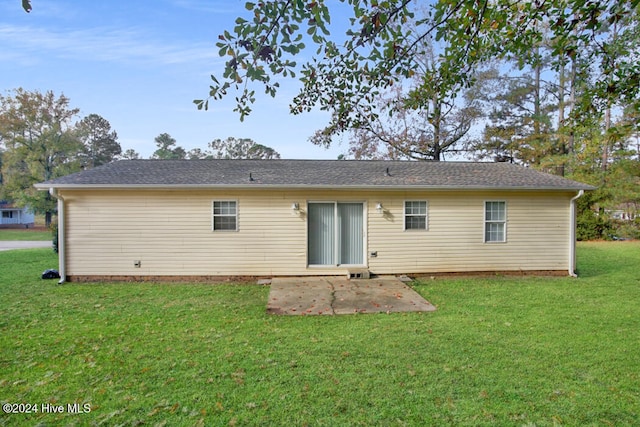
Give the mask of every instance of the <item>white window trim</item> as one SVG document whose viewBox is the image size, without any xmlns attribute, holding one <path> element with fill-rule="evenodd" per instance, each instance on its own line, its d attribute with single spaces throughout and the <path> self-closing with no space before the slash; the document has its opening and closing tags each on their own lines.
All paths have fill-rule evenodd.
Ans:
<svg viewBox="0 0 640 427">
<path fill-rule="evenodd" d="M 429 230 L 429 204 L 428 200 L 417 200 L 414 199 L 410 200 L 403 200 L 403 230 L 407 232 L 423 232 Z M 425 229 L 417 229 L 413 228 L 411 229 L 407 229 L 407 225 L 406 220 L 407 216 L 406 207 L 407 202 L 425 202 Z M 418 215 L 410 215 L 413 216 L 420 216 Z"/>
<path fill-rule="evenodd" d="M 216 233 L 235 232 L 239 232 L 239 203 L 237 199 L 214 199 L 211 203 L 211 231 Z M 214 205 L 215 207 L 215 202 L 235 202 L 235 229 L 231 230 L 216 230 L 214 227 L 215 210 Z M 232 215 L 217 215 L 226 217 Z"/>
<path fill-rule="evenodd" d="M 484 244 L 499 244 L 507 242 L 507 234 L 508 212 L 508 204 L 506 200 L 485 200 L 483 203 L 483 234 L 482 238 Z M 491 203 L 496 202 L 504 203 L 504 209 L 505 217 L 504 221 L 489 221 L 486 219 L 487 207 L 487 203 Z M 487 223 L 503 223 L 504 227 L 503 240 L 499 241 L 488 241 L 486 237 Z"/>
</svg>

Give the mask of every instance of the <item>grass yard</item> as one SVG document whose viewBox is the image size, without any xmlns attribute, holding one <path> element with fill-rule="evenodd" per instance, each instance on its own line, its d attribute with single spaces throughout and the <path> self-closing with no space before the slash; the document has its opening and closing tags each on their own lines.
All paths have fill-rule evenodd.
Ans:
<svg viewBox="0 0 640 427">
<path fill-rule="evenodd" d="M 41 271 L 57 266 L 55 255 L 47 249 L 0 252 L 0 402 L 34 404 L 40 412 L 29 414 L 0 414 L 0 425 L 174 425 L 308 425 L 312 426 L 373 425 L 396 426 L 412 425 L 615 426 L 638 425 L 640 414 L 640 242 L 579 243 L 578 251 L 580 278 L 519 278 L 437 279 L 414 284 L 417 291 L 439 307 L 435 313 L 372 314 L 328 317 L 280 317 L 265 314 L 268 287 L 253 285 L 92 284 L 55 285 L 55 281 L 39 281 Z M 89 414 L 43 413 L 41 404 L 64 405 L 89 403 Z"/>
<path fill-rule="evenodd" d="M 52 241 L 52 232 L 49 230 L 35 229 L 0 229 L 0 241 Z"/>
</svg>

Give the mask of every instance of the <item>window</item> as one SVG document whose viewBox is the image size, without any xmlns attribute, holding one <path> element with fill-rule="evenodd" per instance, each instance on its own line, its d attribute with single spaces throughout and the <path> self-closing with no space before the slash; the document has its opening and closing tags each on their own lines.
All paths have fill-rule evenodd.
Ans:
<svg viewBox="0 0 640 427">
<path fill-rule="evenodd" d="M 405 201 L 405 210 L 404 214 L 405 222 L 405 230 L 427 230 L 427 201 Z"/>
<path fill-rule="evenodd" d="M 2 218 L 12 219 L 13 217 L 13 211 L 3 211 L 2 214 Z"/>
<path fill-rule="evenodd" d="M 485 204 L 485 233 L 484 242 L 506 242 L 506 202 L 502 201 L 487 201 Z"/>
<path fill-rule="evenodd" d="M 213 201 L 213 231 L 237 231 L 237 201 Z"/>
</svg>

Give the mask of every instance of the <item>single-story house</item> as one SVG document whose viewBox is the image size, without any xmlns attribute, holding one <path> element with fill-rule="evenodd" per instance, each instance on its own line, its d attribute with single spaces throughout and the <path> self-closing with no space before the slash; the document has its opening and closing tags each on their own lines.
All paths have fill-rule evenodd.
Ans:
<svg viewBox="0 0 640 427">
<path fill-rule="evenodd" d="M 26 207 L 22 208 L 17 206 L 10 202 L 5 200 L 0 200 L 0 228 L 26 228 L 33 227 L 35 219 L 33 213 Z"/>
<path fill-rule="evenodd" d="M 342 275 L 353 269 L 375 274 L 403 274 L 463 272 L 537 272 L 575 275 L 575 200 L 591 186 L 509 163 L 305 160 L 125 160 L 37 184 L 37 189 L 48 190 L 58 199 L 60 272 L 68 280 L 121 280 L 190 278 L 194 280 L 224 276 Z"/>
</svg>

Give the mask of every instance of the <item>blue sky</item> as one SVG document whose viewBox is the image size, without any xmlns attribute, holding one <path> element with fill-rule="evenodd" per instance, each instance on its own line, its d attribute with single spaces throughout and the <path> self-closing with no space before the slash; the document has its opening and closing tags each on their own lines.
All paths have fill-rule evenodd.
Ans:
<svg viewBox="0 0 640 427">
<path fill-rule="evenodd" d="M 192 99 L 207 97 L 210 74 L 220 75 L 224 64 L 215 45 L 218 35 L 232 27 L 236 17 L 246 14 L 243 0 L 148 0 L 110 1 L 32 0 L 33 11 L 27 15 L 21 7 L 21 0 L 0 0 L 0 89 L 5 96 L 9 90 L 21 87 L 27 90 L 52 91 L 57 95 L 64 93 L 70 100 L 70 106 L 81 110 L 80 117 L 95 113 L 107 119 L 117 133 L 123 150 L 133 148 L 144 157 L 149 157 L 155 149 L 154 138 L 162 133 L 170 133 L 184 149 L 206 148 L 208 142 L 216 138 L 243 137 L 274 148 L 285 158 L 334 159 L 348 148 L 346 141 L 328 150 L 314 146 L 306 139 L 329 120 L 326 113 L 318 111 L 297 116 L 289 115 L 288 104 L 299 88 L 299 82 L 285 79 L 276 98 L 260 97 L 252 114 L 242 122 L 233 110 L 233 97 L 221 102 L 210 103 L 209 111 L 197 111 Z"/>
</svg>

